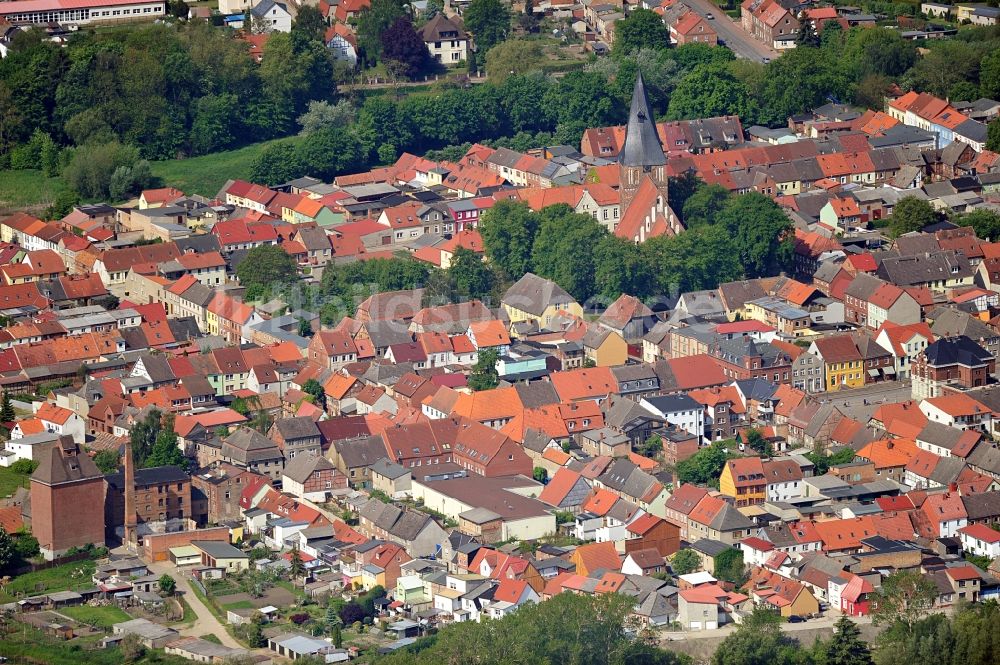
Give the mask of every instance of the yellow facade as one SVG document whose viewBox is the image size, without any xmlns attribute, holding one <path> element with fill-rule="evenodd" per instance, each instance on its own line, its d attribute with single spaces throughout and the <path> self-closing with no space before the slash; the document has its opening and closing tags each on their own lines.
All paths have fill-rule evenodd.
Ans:
<svg viewBox="0 0 1000 665">
<path fill-rule="evenodd" d="M 825 370 L 827 386 L 827 390 L 830 391 L 848 388 L 858 388 L 863 387 L 865 382 L 864 375 L 865 372 L 863 360 L 857 360 L 843 363 L 826 363 Z"/>
<path fill-rule="evenodd" d="M 594 349 L 587 349 L 586 353 L 587 357 L 594 361 L 596 367 L 608 367 L 622 365 L 626 363 L 628 359 L 628 345 L 622 336 L 615 332 L 611 332 L 602 342 L 598 348 Z"/>
<path fill-rule="evenodd" d="M 736 506 L 754 505 L 763 503 L 767 500 L 766 483 L 766 479 L 762 478 L 759 484 L 737 488 L 731 465 L 726 463 L 720 476 L 720 492 L 725 496 L 733 498 L 736 502 Z"/>
<path fill-rule="evenodd" d="M 517 323 L 525 321 L 533 321 L 541 327 L 547 326 L 558 315 L 569 315 L 582 318 L 583 314 L 582 307 L 574 301 L 570 303 L 558 305 L 551 305 L 547 307 L 540 316 L 535 315 L 516 308 L 504 303 L 503 307 L 508 316 L 511 323 Z"/>
</svg>

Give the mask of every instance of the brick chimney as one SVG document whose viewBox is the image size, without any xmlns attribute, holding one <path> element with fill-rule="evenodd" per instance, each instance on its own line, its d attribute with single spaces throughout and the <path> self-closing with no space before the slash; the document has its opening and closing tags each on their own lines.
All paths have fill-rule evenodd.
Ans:
<svg viewBox="0 0 1000 665">
<path fill-rule="evenodd" d="M 135 504 L 135 491 L 134 468 L 131 443 L 129 440 L 125 445 L 124 466 L 124 498 L 125 504 L 124 513 L 124 533 L 123 544 L 130 549 L 137 549 L 137 512 Z"/>
</svg>

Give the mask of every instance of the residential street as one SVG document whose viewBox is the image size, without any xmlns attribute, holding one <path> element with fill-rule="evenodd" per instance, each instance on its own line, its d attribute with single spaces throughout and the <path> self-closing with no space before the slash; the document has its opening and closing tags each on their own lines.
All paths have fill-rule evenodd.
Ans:
<svg viewBox="0 0 1000 665">
<path fill-rule="evenodd" d="M 778 57 L 778 52 L 755 39 L 743 29 L 740 23 L 731 19 L 720 7 L 708 0 L 683 0 L 694 11 L 704 17 L 710 14 L 714 15 L 709 21 L 717 32 L 720 40 L 725 42 L 726 47 L 733 51 L 738 57 L 761 62 Z"/>
<path fill-rule="evenodd" d="M 164 562 L 149 563 L 149 569 L 158 575 L 167 574 L 174 578 L 177 584 L 177 589 L 183 596 L 197 616 L 197 619 L 190 627 L 179 629 L 180 635 L 200 637 L 209 634 L 216 635 L 224 646 L 235 648 L 245 648 L 229 634 L 208 608 L 192 590 L 190 578 L 184 573 L 171 564 Z"/>
</svg>

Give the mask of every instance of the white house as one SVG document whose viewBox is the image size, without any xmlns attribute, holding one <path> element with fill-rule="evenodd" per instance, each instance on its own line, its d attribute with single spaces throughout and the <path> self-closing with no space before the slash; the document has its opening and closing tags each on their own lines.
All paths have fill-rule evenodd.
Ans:
<svg viewBox="0 0 1000 665">
<path fill-rule="evenodd" d="M 704 437 L 704 407 L 692 398 L 685 394 L 642 398 L 641 404 L 656 415 L 677 426 L 691 434 L 697 436 L 700 442 Z"/>
<path fill-rule="evenodd" d="M 85 441 L 86 430 L 84 419 L 71 410 L 47 402 L 34 404 L 35 412 L 35 418 L 39 421 L 46 432 L 61 436 L 71 436 L 75 443 L 82 445 Z"/>
<path fill-rule="evenodd" d="M 287 9 L 286 5 L 272 0 L 263 0 L 250 10 L 251 15 L 257 22 L 263 22 L 267 27 L 267 32 L 282 32 L 287 33 L 291 32 L 292 22 L 291 15 Z"/>
<path fill-rule="evenodd" d="M 983 556 L 993 559 L 1000 557 L 1000 531 L 995 530 L 984 524 L 972 524 L 958 529 L 957 533 L 960 538 L 963 550 L 968 553 L 979 556 Z"/>
<path fill-rule="evenodd" d="M 42 451 L 47 449 L 51 444 L 57 440 L 57 435 L 47 432 L 15 437 L 16 426 L 9 439 L 6 443 L 5 450 L 13 456 L 5 456 L 6 466 L 21 459 L 32 460 L 38 460 Z"/>
<path fill-rule="evenodd" d="M 454 20 L 446 16 L 442 13 L 438 13 L 421 29 L 420 34 L 432 57 L 443 65 L 456 64 L 467 59 L 468 43 L 468 38 L 462 27 Z"/>
</svg>

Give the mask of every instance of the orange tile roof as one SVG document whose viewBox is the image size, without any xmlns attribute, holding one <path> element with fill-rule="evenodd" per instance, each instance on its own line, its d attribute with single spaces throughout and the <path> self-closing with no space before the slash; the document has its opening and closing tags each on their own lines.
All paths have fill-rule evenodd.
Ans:
<svg viewBox="0 0 1000 665">
<path fill-rule="evenodd" d="M 611 571 L 618 571 L 621 567 L 620 559 L 613 542 L 607 541 L 583 544 L 578 547 L 571 556 L 571 561 L 577 562 L 577 572 L 582 574 L 589 575 L 600 569 Z"/>
<path fill-rule="evenodd" d="M 609 490 L 601 488 L 602 489 L 596 489 L 583 505 L 583 510 L 598 516 L 603 516 L 610 510 L 619 499 L 619 497 Z"/>
<path fill-rule="evenodd" d="M 894 439 L 882 439 L 871 442 L 857 451 L 857 457 L 871 461 L 877 469 L 888 469 L 905 467 L 917 453 L 918 449 L 913 439 L 900 438 Z"/>
<path fill-rule="evenodd" d="M 610 394 L 617 392 L 617 382 L 609 367 L 598 367 L 596 368 L 584 368 L 555 372 L 550 375 L 551 383 L 562 401 L 572 401 L 586 399 L 606 397 Z"/>
<path fill-rule="evenodd" d="M 978 415 L 990 413 L 990 409 L 983 404 L 964 393 L 956 393 L 954 394 L 925 399 L 925 403 L 929 404 L 949 415 L 955 417 Z"/>
</svg>

